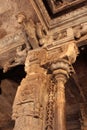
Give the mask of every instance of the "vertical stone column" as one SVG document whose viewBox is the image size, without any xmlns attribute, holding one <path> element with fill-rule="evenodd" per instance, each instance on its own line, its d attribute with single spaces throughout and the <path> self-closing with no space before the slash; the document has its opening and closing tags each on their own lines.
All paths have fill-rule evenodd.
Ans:
<svg viewBox="0 0 87 130">
<path fill-rule="evenodd" d="M 66 107 L 65 90 L 65 84 L 67 81 L 71 72 L 73 72 L 72 66 L 71 66 L 67 60 L 63 59 L 62 59 L 57 62 L 51 65 L 51 69 L 53 72 L 53 76 L 55 77 L 57 89 L 56 98 L 56 109 L 57 113 L 56 116 L 57 114 L 56 123 L 56 129 L 59 130 L 67 130 L 66 125 L 66 114 L 65 116 L 66 111 L 65 107 Z"/>
<path fill-rule="evenodd" d="M 77 50 L 76 46 L 72 41 L 71 43 L 67 44 L 67 45 L 60 48 L 56 46 L 56 50 L 54 44 L 50 49 L 49 47 L 47 48 L 38 49 L 29 52 L 25 63 L 25 67 L 27 74 L 24 80 L 22 80 L 21 84 L 18 89 L 15 99 L 13 107 L 13 118 L 15 121 L 15 125 L 14 130 L 62 130 L 66 130 L 65 111 L 65 84 L 69 76 L 72 71 L 72 67 L 70 63 L 74 63 L 76 59 L 77 54 Z M 55 117 L 57 117 L 56 124 L 57 128 L 55 129 L 54 128 L 54 121 Z M 54 118 L 54 111 L 55 105 L 57 108 L 57 112 Z M 57 87 L 57 93 L 55 90 L 55 84 Z M 56 104 L 54 100 L 56 94 Z M 57 82 L 52 82 L 54 81 L 52 80 L 56 81 Z M 49 93 L 48 90 L 48 86 L 49 88 Z M 50 72 L 52 72 L 52 76 L 51 74 Z M 48 70 L 51 69 L 50 71 Z M 44 126 L 43 124 L 44 121 Z M 59 50 L 59 54 L 58 52 Z"/>
<path fill-rule="evenodd" d="M 18 88 L 14 103 L 13 108 L 13 120 L 15 120 L 15 125 L 14 130 L 41 130 L 43 127 L 43 122 L 45 106 L 46 102 L 45 104 L 46 89 L 47 83 L 48 77 L 47 79 L 46 71 L 37 64 L 32 64 L 34 65 L 28 66 L 26 71 L 27 73 L 26 77 L 22 80 L 21 84 Z"/>
<path fill-rule="evenodd" d="M 66 130 L 66 122 L 65 109 L 65 90 L 64 81 L 59 79 L 56 80 L 58 80 L 57 83 L 58 81 L 57 86 L 57 90 L 58 88 L 57 93 L 57 105 L 56 103 L 57 107 L 57 126 L 58 128 L 56 129 L 60 130 L 58 129 L 62 130 Z"/>
</svg>

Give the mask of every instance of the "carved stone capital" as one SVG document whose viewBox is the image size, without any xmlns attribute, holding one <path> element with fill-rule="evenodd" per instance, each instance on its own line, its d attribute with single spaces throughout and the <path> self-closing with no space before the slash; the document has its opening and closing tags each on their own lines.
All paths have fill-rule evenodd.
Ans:
<svg viewBox="0 0 87 130">
<path fill-rule="evenodd" d="M 76 58 L 78 54 L 78 49 L 76 45 L 73 41 L 71 41 L 69 42 L 64 44 L 60 46 L 59 44 L 50 44 L 44 47 L 34 50 L 28 52 L 28 55 L 26 59 L 25 65 L 25 69 L 27 72 L 28 67 L 33 65 L 34 64 L 39 64 L 41 66 L 45 66 L 43 65 L 47 66 L 47 64 L 50 64 L 55 63 L 60 59 L 67 59 L 71 64 L 75 62 L 76 60 Z"/>
<path fill-rule="evenodd" d="M 60 80 L 64 82 L 65 83 L 71 74 L 74 73 L 74 70 L 72 66 L 68 60 L 64 59 L 61 59 L 59 60 L 55 63 L 52 64 L 50 68 L 52 72 L 56 79 L 57 80 L 59 81 Z"/>
</svg>

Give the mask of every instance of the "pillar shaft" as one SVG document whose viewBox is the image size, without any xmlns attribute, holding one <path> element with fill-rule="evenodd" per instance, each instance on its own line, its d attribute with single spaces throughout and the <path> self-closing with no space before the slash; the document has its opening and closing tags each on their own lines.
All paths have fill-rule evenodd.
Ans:
<svg viewBox="0 0 87 130">
<path fill-rule="evenodd" d="M 22 80 L 21 84 L 18 88 L 14 103 L 13 108 L 13 114 L 12 116 L 14 121 L 15 119 L 15 125 L 14 130 L 39 130 L 43 129 L 43 121 L 45 114 L 44 116 L 45 111 L 44 113 L 46 101 L 45 97 L 46 95 L 46 86 L 48 77 L 47 76 L 45 70 L 38 65 L 32 65 L 31 68 L 27 68 L 27 73 L 26 77 Z"/>
<path fill-rule="evenodd" d="M 57 98 L 57 101 L 56 99 L 57 105 L 57 130 L 66 130 L 66 122 L 65 109 L 65 91 L 64 82 L 62 80 L 58 80 L 57 83 L 57 96 L 56 94 Z"/>
<path fill-rule="evenodd" d="M 66 103 L 65 94 L 65 84 L 68 79 L 71 72 L 72 69 L 73 71 L 71 64 L 67 61 L 69 60 L 64 59 L 60 59 L 60 60 L 55 63 L 54 62 L 51 66 L 51 70 L 53 75 L 53 77 L 55 77 L 56 84 L 57 88 L 56 97 L 56 111 L 57 115 L 56 113 L 57 117 L 55 118 L 56 120 L 56 130 L 66 130 L 66 116 L 65 114 L 66 112 L 65 106 L 66 107 L 65 101 Z"/>
</svg>

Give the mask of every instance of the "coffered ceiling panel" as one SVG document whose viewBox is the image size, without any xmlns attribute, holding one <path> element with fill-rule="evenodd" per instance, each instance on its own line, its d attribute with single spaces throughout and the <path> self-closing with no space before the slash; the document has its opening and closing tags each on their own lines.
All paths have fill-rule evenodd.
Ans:
<svg viewBox="0 0 87 130">
<path fill-rule="evenodd" d="M 69 28 L 70 26 L 74 26 L 82 23 L 87 21 L 87 1 L 85 0 L 58 0 L 32 0 L 31 2 L 33 6 L 33 7 L 35 10 L 40 19 L 45 25 L 48 29 L 49 30 L 59 27 L 58 28 L 59 31 L 65 29 L 65 28 Z"/>
</svg>

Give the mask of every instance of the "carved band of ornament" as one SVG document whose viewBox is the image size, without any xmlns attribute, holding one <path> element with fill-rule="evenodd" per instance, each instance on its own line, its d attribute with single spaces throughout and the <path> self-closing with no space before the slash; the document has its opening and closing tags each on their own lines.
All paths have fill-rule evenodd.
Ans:
<svg viewBox="0 0 87 130">
<path fill-rule="evenodd" d="M 53 41 L 55 45 L 57 43 L 60 44 L 67 42 L 71 40 L 73 40 L 77 43 L 78 43 L 78 39 L 79 40 L 86 35 L 87 35 L 87 22 L 85 23 L 83 23 L 79 25 L 72 28 L 72 27 L 65 30 L 62 30 L 62 31 L 58 33 L 54 33 L 53 37 Z"/>
<path fill-rule="evenodd" d="M 43 37 L 39 39 L 39 44 L 43 46 L 47 46 L 48 44 L 48 48 L 49 50 L 49 46 L 52 44 L 50 43 L 54 43 L 56 47 L 56 44 L 60 44 L 58 45 L 65 43 L 65 42 L 69 42 L 69 41 L 73 40 L 78 43 L 78 40 L 82 37 L 86 35 L 87 35 L 87 23 L 83 23 L 83 24 L 77 26 L 72 28 L 73 27 L 60 31 L 62 32 L 53 32 L 53 34 L 51 35 L 47 35 L 41 36 Z"/>
<path fill-rule="evenodd" d="M 0 45 L 1 43 L 4 47 L 4 44 L 9 44 L 13 42 L 18 42 L 16 41 L 20 39 L 20 37 L 23 37 L 23 32 L 19 30 L 17 32 L 7 36 L 1 40 L 0 41 Z"/>
<path fill-rule="evenodd" d="M 22 31 L 18 30 L 18 31 L 10 35 L 8 35 L 2 39 L 0 41 L 0 55 L 3 51 L 3 53 L 7 51 L 8 47 L 9 46 L 10 46 L 9 50 L 13 48 L 17 47 L 25 43 L 25 39 L 24 34 Z M 16 43 L 18 44 L 15 44 Z"/>
</svg>

